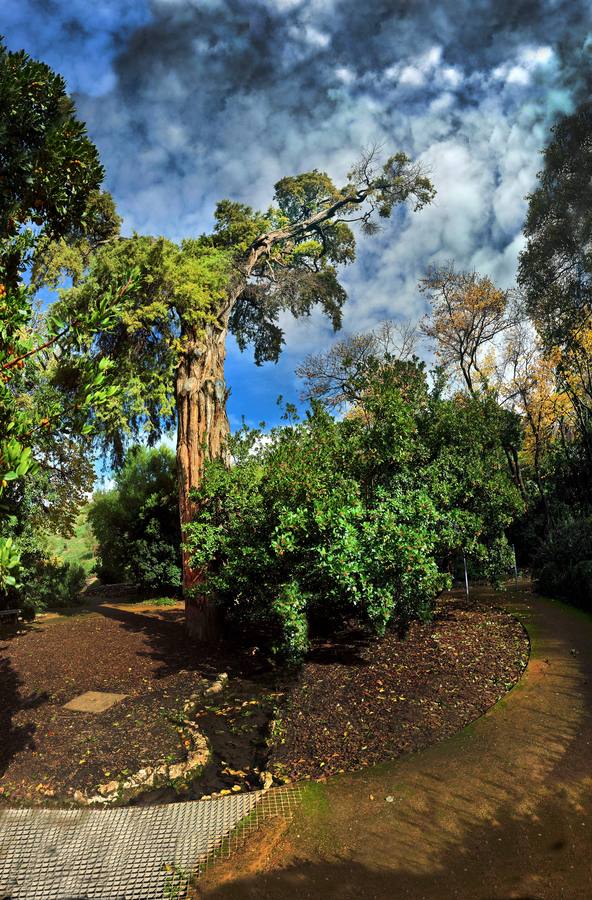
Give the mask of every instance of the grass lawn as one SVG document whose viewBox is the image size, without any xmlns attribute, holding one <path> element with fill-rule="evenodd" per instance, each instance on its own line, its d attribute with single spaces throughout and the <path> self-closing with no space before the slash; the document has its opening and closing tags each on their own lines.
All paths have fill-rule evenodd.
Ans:
<svg viewBox="0 0 592 900">
<path fill-rule="evenodd" d="M 49 536 L 48 545 L 51 553 L 69 563 L 75 563 L 82 566 L 89 575 L 95 563 L 95 548 L 96 542 L 87 519 L 88 508 L 84 507 L 80 512 L 76 520 L 74 533 L 72 537 L 68 538 L 55 534 Z"/>
</svg>

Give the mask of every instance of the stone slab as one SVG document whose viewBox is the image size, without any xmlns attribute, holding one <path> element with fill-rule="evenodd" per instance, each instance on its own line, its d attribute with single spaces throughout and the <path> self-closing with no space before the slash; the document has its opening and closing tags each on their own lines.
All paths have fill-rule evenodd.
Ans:
<svg viewBox="0 0 592 900">
<path fill-rule="evenodd" d="M 76 697 L 64 705 L 64 709 L 83 712 L 95 713 L 99 713 L 103 712 L 125 699 L 128 695 L 119 693 L 88 691 Z"/>
</svg>

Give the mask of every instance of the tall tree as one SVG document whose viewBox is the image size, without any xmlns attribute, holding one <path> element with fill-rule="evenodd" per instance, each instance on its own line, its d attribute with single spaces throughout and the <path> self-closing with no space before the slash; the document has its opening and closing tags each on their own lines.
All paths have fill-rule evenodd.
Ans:
<svg viewBox="0 0 592 900">
<path fill-rule="evenodd" d="M 523 322 L 518 324 L 506 334 L 504 346 L 503 374 L 500 384 L 500 395 L 502 402 L 508 405 L 520 415 L 524 430 L 524 439 L 522 454 L 526 471 L 531 472 L 544 512 L 546 531 L 550 531 L 552 524 L 552 514 L 545 484 L 544 462 L 546 458 L 569 422 L 569 409 L 566 394 L 558 390 L 556 373 L 558 360 L 556 353 L 546 353 L 530 323 Z"/>
<path fill-rule="evenodd" d="M 18 584 L 19 556 L 13 537 L 24 497 L 23 479 L 41 467 L 44 472 L 46 493 L 63 498 L 63 474 L 76 471 L 76 489 L 69 488 L 70 499 L 86 483 L 88 472 L 81 444 L 81 433 L 87 430 L 86 414 L 109 401 L 113 393 L 106 383 L 109 361 L 90 363 L 85 354 L 96 330 L 108 330 L 116 312 L 115 289 L 72 318 L 40 318 L 34 311 L 35 296 L 31 284 L 24 284 L 23 271 L 31 264 L 38 249 L 47 242 L 61 241 L 62 250 L 76 244 L 78 257 L 82 247 L 96 246 L 111 234 L 116 224 L 112 205 L 99 190 L 103 175 L 97 152 L 66 93 L 63 79 L 44 64 L 31 59 L 25 52 L 9 53 L 0 41 L 0 595 Z M 69 366 L 78 372 L 75 386 L 64 377 Z M 58 519 L 67 528 L 72 508 Z M 129 274 L 123 290 L 130 289 Z"/>
<path fill-rule="evenodd" d="M 459 271 L 450 260 L 443 265 L 432 267 L 420 283 L 420 290 L 427 295 L 432 310 L 421 322 L 420 329 L 431 341 L 439 361 L 445 371 L 461 378 L 463 386 L 473 398 L 494 387 L 498 377 L 496 369 L 496 340 L 518 322 L 518 314 L 514 306 L 511 292 L 498 289 L 489 278 L 474 271 Z M 525 490 L 520 467 L 519 452 L 522 436 L 518 418 L 511 410 L 501 411 L 500 433 L 509 468 L 516 486 L 525 497 Z"/>
<path fill-rule="evenodd" d="M 252 342 L 257 363 L 278 358 L 284 339 L 277 317 L 285 309 L 297 316 L 307 315 L 318 304 L 338 328 L 346 293 L 338 278 L 338 268 L 355 260 L 355 238 L 350 226 L 356 221 L 367 234 L 377 230 L 376 219 L 389 217 L 396 206 L 412 198 L 416 210 L 431 200 L 435 192 L 427 176 L 403 154 L 396 154 L 380 164 L 372 151 L 364 156 L 340 189 L 325 174 L 316 170 L 280 180 L 275 187 L 275 204 L 262 214 L 242 204 L 226 200 L 217 205 L 214 233 L 176 245 L 168 241 L 137 236 L 106 245 L 96 256 L 86 280 L 63 299 L 63 307 L 71 313 L 86 306 L 96 291 L 101 292 L 132 263 L 142 272 L 142 292 L 127 307 L 117 333 L 99 341 L 99 352 L 118 355 L 121 377 L 128 389 L 120 420 L 111 424 L 116 445 L 122 446 L 121 428 L 129 418 L 133 428 L 147 427 L 153 436 L 176 421 L 181 524 L 186 525 L 192 520 L 195 508 L 191 493 L 199 484 L 205 460 L 225 457 L 229 428 L 226 412 L 227 390 L 223 373 L 227 332 L 233 332 L 241 348 Z M 185 556 L 184 575 L 189 630 L 204 639 L 215 632 L 215 612 L 199 598 L 200 571 L 192 570 Z"/>
<path fill-rule="evenodd" d="M 540 334 L 546 353 L 556 358 L 556 375 L 572 406 L 583 449 L 592 467 L 592 181 L 592 105 L 588 101 L 570 115 L 562 117 L 552 130 L 552 138 L 544 151 L 544 166 L 538 177 L 539 185 L 530 196 L 524 232 L 527 239 L 526 247 L 520 256 L 518 281 L 525 294 L 527 310 Z"/>
<path fill-rule="evenodd" d="M 553 137 L 544 151 L 544 166 L 538 177 L 538 186 L 530 196 L 524 232 L 528 242 L 520 257 L 518 281 L 525 293 L 529 313 L 544 337 L 546 344 L 560 346 L 569 341 L 570 335 L 592 312 L 592 104 L 586 103 L 570 115 L 562 117 L 552 130 Z"/>
</svg>

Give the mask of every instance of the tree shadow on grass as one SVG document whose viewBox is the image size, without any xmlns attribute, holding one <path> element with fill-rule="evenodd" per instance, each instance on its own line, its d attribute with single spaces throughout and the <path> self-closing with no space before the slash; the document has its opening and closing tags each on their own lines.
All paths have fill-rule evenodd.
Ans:
<svg viewBox="0 0 592 900">
<path fill-rule="evenodd" d="M 4 774 L 8 766 L 15 755 L 24 750 L 34 748 L 35 744 L 33 736 L 37 727 L 32 721 L 24 724 L 15 724 L 14 717 L 21 711 L 34 709 L 46 701 L 47 693 L 36 694 L 23 698 L 21 694 L 22 681 L 6 654 L 9 645 L 4 633 L 0 647 L 0 775 Z"/>
</svg>

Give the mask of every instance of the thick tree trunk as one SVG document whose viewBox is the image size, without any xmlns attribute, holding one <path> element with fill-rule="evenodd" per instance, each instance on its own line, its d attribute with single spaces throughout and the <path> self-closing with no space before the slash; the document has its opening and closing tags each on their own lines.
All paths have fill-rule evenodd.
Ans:
<svg viewBox="0 0 592 900">
<path fill-rule="evenodd" d="M 177 460 L 181 530 L 192 520 L 196 505 L 190 496 L 191 490 L 199 485 L 206 460 L 217 458 L 227 459 L 229 427 L 226 411 L 227 394 L 224 377 L 225 343 L 227 335 L 227 320 L 217 326 L 207 326 L 205 334 L 187 333 L 183 335 L 184 350 L 176 375 L 177 435 Z M 199 584 L 203 574 L 190 566 L 188 555 L 183 551 L 183 589 L 185 598 L 187 629 L 199 641 L 211 641 L 219 638 L 219 625 L 215 610 L 199 593 Z"/>
</svg>

